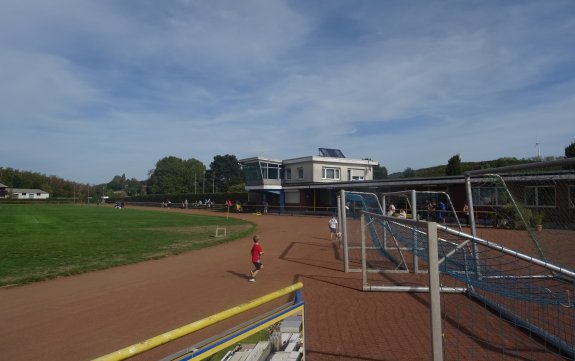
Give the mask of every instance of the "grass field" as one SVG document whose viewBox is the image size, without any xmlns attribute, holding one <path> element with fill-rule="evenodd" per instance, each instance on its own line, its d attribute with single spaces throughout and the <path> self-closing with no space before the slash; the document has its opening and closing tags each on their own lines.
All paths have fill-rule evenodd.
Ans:
<svg viewBox="0 0 575 361">
<path fill-rule="evenodd" d="M 221 217 L 129 209 L 115 209 L 109 206 L 104 207 L 68 205 L 0 205 L 0 286 L 15 285 L 107 268 L 177 254 L 202 248 L 244 237 L 255 229 L 255 225 L 241 220 Z M 216 225 L 227 227 L 227 237 L 214 237 Z"/>
</svg>

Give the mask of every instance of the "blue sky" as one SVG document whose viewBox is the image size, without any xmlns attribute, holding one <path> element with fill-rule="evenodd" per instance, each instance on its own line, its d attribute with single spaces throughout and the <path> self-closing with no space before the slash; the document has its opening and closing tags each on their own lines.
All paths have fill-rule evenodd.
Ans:
<svg viewBox="0 0 575 361">
<path fill-rule="evenodd" d="M 104 183 L 121 174 L 144 181 L 159 159 L 169 156 L 202 161 L 208 168 L 215 155 L 234 154 L 238 159 L 256 156 L 284 159 L 318 154 L 318 147 L 338 148 L 349 158 L 372 158 L 392 172 L 444 164 L 457 153 L 464 162 L 510 157 L 525 158 L 537 156 L 537 141 L 542 156 L 563 156 L 565 147 L 575 140 L 575 1 L 371 1 L 189 0 L 2 0 L 0 7 L 0 166 L 32 171 L 89 184 Z"/>
</svg>

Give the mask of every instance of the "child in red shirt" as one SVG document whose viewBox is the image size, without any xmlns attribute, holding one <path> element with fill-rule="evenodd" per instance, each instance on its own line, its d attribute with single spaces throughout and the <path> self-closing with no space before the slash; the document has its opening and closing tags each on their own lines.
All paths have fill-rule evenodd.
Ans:
<svg viewBox="0 0 575 361">
<path fill-rule="evenodd" d="M 259 243 L 260 238 L 259 235 L 253 235 L 253 241 L 254 243 L 252 247 L 250 252 L 251 256 L 251 260 L 255 268 L 250 271 L 251 277 L 249 280 L 251 283 L 256 281 L 255 277 L 259 271 L 264 267 L 261 261 L 261 256 L 264 253 L 260 244 Z"/>
</svg>

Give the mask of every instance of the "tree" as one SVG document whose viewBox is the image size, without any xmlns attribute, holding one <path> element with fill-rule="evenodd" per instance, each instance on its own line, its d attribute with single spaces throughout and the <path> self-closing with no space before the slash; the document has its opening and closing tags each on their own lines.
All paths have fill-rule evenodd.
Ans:
<svg viewBox="0 0 575 361">
<path fill-rule="evenodd" d="M 447 176 L 453 176 L 462 174 L 461 158 L 460 158 L 459 154 L 457 154 L 453 156 L 448 160 L 448 163 L 445 171 Z"/>
<path fill-rule="evenodd" d="M 199 181 L 203 181 L 204 177 L 205 167 L 201 162 L 195 159 L 183 160 L 174 156 L 170 156 L 162 159 L 156 163 L 156 168 L 150 172 L 149 184 L 151 193 L 156 194 L 172 194 L 193 193 L 197 191 L 197 185 Z"/>
<path fill-rule="evenodd" d="M 144 187 L 143 182 L 138 181 L 136 178 L 132 178 L 128 180 L 127 180 L 125 184 L 125 190 L 128 196 L 135 196 L 144 194 Z"/>
<path fill-rule="evenodd" d="M 571 158 L 575 157 L 575 142 L 572 142 L 570 145 L 565 148 L 565 157 L 567 158 Z"/>
<path fill-rule="evenodd" d="M 213 161 L 210 165 L 210 173 L 213 177 L 212 180 L 214 183 L 214 191 L 219 192 L 228 192 L 232 186 L 243 183 L 243 176 L 240 165 L 235 155 L 227 154 L 223 156 L 219 155 L 215 156 Z"/>
<path fill-rule="evenodd" d="M 107 183 L 107 187 L 113 190 L 114 191 L 120 191 L 125 189 L 126 183 L 126 178 L 125 174 L 121 174 L 123 175 L 121 176 L 118 175 L 113 178 L 111 182 Z"/>
<path fill-rule="evenodd" d="M 374 181 L 376 179 L 386 179 L 388 176 L 388 172 L 386 168 L 387 167 L 376 165 L 373 168 L 373 172 L 374 172 L 373 177 Z"/>
<path fill-rule="evenodd" d="M 411 178 L 415 177 L 415 172 L 410 166 L 403 171 L 402 176 L 404 178 Z"/>
</svg>

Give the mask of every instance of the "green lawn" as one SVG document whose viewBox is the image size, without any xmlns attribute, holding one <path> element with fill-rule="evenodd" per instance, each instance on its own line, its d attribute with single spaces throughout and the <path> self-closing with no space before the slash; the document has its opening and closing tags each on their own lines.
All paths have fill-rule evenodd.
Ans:
<svg viewBox="0 0 575 361">
<path fill-rule="evenodd" d="M 196 215 L 148 210 L 116 209 L 110 206 L 44 205 L 0 205 L 0 286 L 26 283 L 133 263 L 199 249 L 243 237 L 254 231 L 256 225 L 244 221 L 223 217 Z M 216 225 L 227 227 L 227 237 L 214 237 Z"/>
</svg>

